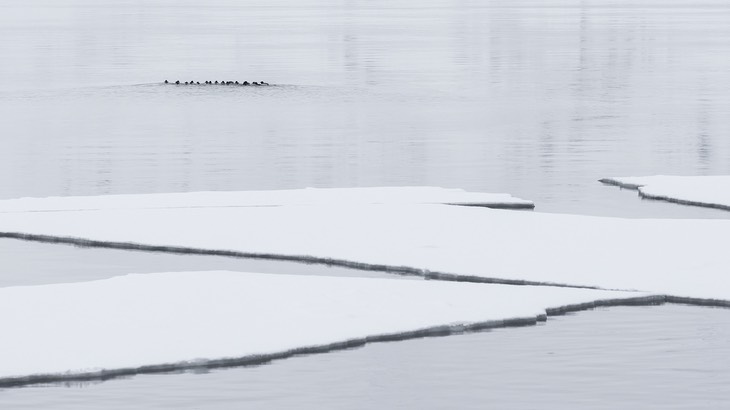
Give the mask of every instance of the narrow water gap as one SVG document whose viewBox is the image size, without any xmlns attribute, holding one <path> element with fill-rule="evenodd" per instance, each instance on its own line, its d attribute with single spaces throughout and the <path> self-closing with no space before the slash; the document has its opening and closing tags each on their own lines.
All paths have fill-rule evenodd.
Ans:
<svg viewBox="0 0 730 410">
<path fill-rule="evenodd" d="M 395 275 L 383 272 L 351 269 L 343 267 L 296 262 L 202 255 L 175 254 L 171 253 L 84 247 L 65 244 L 55 244 L 4 238 L 0 240 L 0 287 L 57 283 L 79 282 L 102 279 L 134 273 L 226 270 L 233 271 L 278 274 L 315 275 L 349 277 L 399 278 L 421 280 L 421 277 Z"/>
</svg>

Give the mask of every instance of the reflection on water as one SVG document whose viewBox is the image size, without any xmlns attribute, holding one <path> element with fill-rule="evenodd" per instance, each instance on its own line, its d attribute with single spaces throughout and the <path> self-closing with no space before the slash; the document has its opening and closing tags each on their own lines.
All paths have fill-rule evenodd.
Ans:
<svg viewBox="0 0 730 410">
<path fill-rule="evenodd" d="M 287 359 L 263 366 L 218 370 L 203 374 L 186 373 L 138 376 L 96 384 L 32 387 L 0 391 L 0 401 L 12 408 L 76 409 L 97 408 L 134 409 L 159 409 L 314 408 L 369 409 L 373 408 L 432 409 L 456 408 L 543 409 L 714 409 L 723 408 L 730 398 L 730 310 L 664 304 L 658 307 L 617 307 L 552 318 L 545 325 L 501 330 L 455 336 L 370 345 L 359 349 Z"/>
<path fill-rule="evenodd" d="M 0 140 L 0 197 L 187 191 L 395 185 L 433 185 L 510 193 L 537 201 L 539 211 L 643 217 L 727 217 L 727 213 L 644 203 L 597 184 L 597 178 L 616 175 L 730 173 L 729 121 L 730 43 L 730 6 L 723 0 L 708 0 L 700 6 L 689 0 L 641 0 L 461 1 L 451 0 L 367 2 L 215 1 L 106 2 L 104 7 L 77 0 L 27 2 L 12 0 L 0 6 L 0 50 L 6 63 L 0 66 Z M 281 87 L 237 89 L 161 86 L 162 80 L 265 80 Z"/>
</svg>

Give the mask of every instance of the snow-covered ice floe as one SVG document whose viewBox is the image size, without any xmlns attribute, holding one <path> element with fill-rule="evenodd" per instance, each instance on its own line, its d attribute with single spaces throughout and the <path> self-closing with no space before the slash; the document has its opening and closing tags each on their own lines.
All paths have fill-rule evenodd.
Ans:
<svg viewBox="0 0 730 410">
<path fill-rule="evenodd" d="M 325 263 L 460 281 L 503 283 L 491 284 L 250 274 L 223 272 L 169 273 L 127 276 L 93 282 L 0 288 L 0 386 L 68 380 L 96 379 L 136 373 L 260 363 L 297 354 L 321 352 L 373 342 L 534 323 L 547 315 L 603 305 L 658 303 L 668 301 L 730 306 L 730 254 L 725 243 L 730 233 L 730 220 L 642 220 L 521 212 L 449 205 L 463 199 L 419 199 L 394 191 L 392 197 L 338 199 L 337 189 L 313 195 L 308 189 L 282 194 L 193 193 L 8 200 L 0 202 L 0 237 L 136 249 L 259 257 Z M 357 191 L 341 190 L 345 197 Z M 509 286 L 504 283 L 537 286 Z"/>
<path fill-rule="evenodd" d="M 278 275 L 215 271 L 211 272 L 180 272 L 125 276 L 91 282 L 2 288 L 0 292 L 0 364 L 0 387 L 68 380 L 85 380 L 148 372 L 253 364 L 294 355 L 360 346 L 366 343 L 501 327 L 533 324 L 549 315 L 604 305 L 649 304 L 660 300 L 652 294 L 568 288 L 469 284 L 452 282 Z"/>
<path fill-rule="evenodd" d="M 98 209 L 136 209 L 147 208 L 154 209 L 167 208 L 283 206 L 288 205 L 335 205 L 358 204 L 444 204 L 514 209 L 534 209 L 534 202 L 502 193 L 486 193 L 468 192 L 461 189 L 450 189 L 435 187 L 367 187 L 361 188 L 323 189 L 313 188 L 285 190 L 228 192 L 222 191 L 142 195 L 136 194 L 87 197 L 73 197 L 23 198 L 0 201 L 0 212 L 59 211 L 91 210 Z"/>
<path fill-rule="evenodd" d="M 682 204 L 730 210 L 730 176 L 672 176 L 659 175 L 655 176 L 635 177 L 614 177 L 601 179 L 600 182 L 625 188 L 638 190 L 641 197 L 651 199 L 662 200 Z"/>
<path fill-rule="evenodd" d="M 727 250 L 727 240 L 730 236 L 730 220 L 696 220 L 628 219 L 524 212 L 418 203 L 346 204 L 307 206 L 229 207 L 226 201 L 209 201 L 210 206 L 187 207 L 186 194 L 177 194 L 175 202 L 166 195 L 151 194 L 135 196 L 139 203 L 130 200 L 122 210 L 115 207 L 63 212 L 0 212 L 0 236 L 82 245 L 297 260 L 425 276 L 430 278 L 503 283 L 575 286 L 648 291 L 679 297 L 726 301 L 730 300 L 730 254 Z M 88 198 L 96 206 L 104 201 L 113 204 L 113 198 Z M 154 208 L 157 197 L 165 200 L 166 208 Z M 83 198 L 75 198 L 79 207 L 84 207 Z M 0 201 L 0 209 L 4 209 L 10 201 Z"/>
</svg>

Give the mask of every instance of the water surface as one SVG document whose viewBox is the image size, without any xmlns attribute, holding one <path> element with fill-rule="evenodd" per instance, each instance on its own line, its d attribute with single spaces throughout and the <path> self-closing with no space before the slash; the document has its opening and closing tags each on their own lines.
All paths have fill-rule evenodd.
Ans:
<svg viewBox="0 0 730 410">
<path fill-rule="evenodd" d="M 5 61 L 0 67 L 0 197 L 229 190 L 400 185 L 430 185 L 510 193 L 536 201 L 539 211 L 638 217 L 727 217 L 727 213 L 645 203 L 596 182 L 601 177 L 618 175 L 730 173 L 730 93 L 730 25 L 730 6 L 725 0 L 617 0 L 365 1 L 147 1 L 108 0 L 101 5 L 83 0 L 9 0 L 0 5 L 0 49 Z M 264 88 L 187 87 L 161 86 L 162 80 L 264 80 L 280 86 Z"/>
<path fill-rule="evenodd" d="M 375 271 L 351 269 L 345 267 L 272 260 L 158 252 L 81 247 L 72 245 L 54 244 L 0 238 L 0 287 L 38 285 L 44 284 L 78 282 L 104 279 L 134 273 L 177 272 L 222 270 L 241 272 L 248 272 L 278 274 L 299 274 L 304 275 L 362 277 L 421 280 L 421 277 L 398 275 Z"/>
</svg>

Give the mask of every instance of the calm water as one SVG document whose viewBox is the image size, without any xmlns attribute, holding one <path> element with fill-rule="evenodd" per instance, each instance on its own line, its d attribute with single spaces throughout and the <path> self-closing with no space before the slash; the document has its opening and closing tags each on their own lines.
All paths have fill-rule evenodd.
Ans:
<svg viewBox="0 0 730 410">
<path fill-rule="evenodd" d="M 239 408 L 310 409 L 326 408 L 365 409 L 379 408 L 416 409 L 494 408 L 503 409 L 724 409 L 730 397 L 730 315 L 728 310 L 671 305 L 657 307 L 610 308 L 550 319 L 545 325 L 456 336 L 371 345 L 360 349 L 288 359 L 263 366 L 221 370 L 200 374 L 189 373 L 139 376 L 93 384 L 25 388 L 0 391 L 0 400 L 11 409 L 74 409 L 97 408 L 132 409 L 231 409 Z"/>
<path fill-rule="evenodd" d="M 638 200 L 635 192 L 599 185 L 598 178 L 617 175 L 682 174 L 730 174 L 730 5 L 724 0 L 511 0 L 464 1 L 172 0 L 165 1 L 3 0 L 0 11 L 0 198 L 31 196 L 396 185 L 432 185 L 509 193 L 536 201 L 538 211 L 629 217 L 729 218 L 728 212 Z M 147 402 L 136 407 L 238 408 L 244 403 L 320 407 L 455 407 L 487 403 L 522 408 L 565 400 L 577 403 L 574 408 L 610 406 L 714 407 L 729 394 L 711 380 L 728 380 L 718 367 L 728 352 L 705 347 L 707 334 L 727 334 L 727 311 L 665 307 L 638 311 L 618 309 L 563 318 L 542 327 L 375 346 L 356 351 L 308 357 L 267 366 L 200 375 L 148 376 L 78 388 L 36 388 L 0 392 L 0 407 L 117 407 Z M 90 280 L 132 272 L 216 269 L 365 276 L 370 274 L 317 266 L 79 248 L 0 240 L 0 286 Z M 264 80 L 277 86 L 265 88 L 180 87 L 160 85 L 164 80 Z M 623 357 L 620 343 L 633 344 L 647 350 Z M 560 372 L 546 352 L 560 350 Z"/>
<path fill-rule="evenodd" d="M 273 261 L 201 255 L 172 254 L 160 252 L 148 252 L 78 247 L 70 245 L 59 245 L 0 238 L 0 287 L 36 285 L 65 282 L 79 282 L 102 279 L 133 273 L 175 272 L 221 270 L 278 274 L 292 274 L 334 276 L 369 277 L 399 279 L 422 280 L 414 276 L 402 276 L 373 271 L 358 270 L 341 267 L 280 261 Z"/>
<path fill-rule="evenodd" d="M 0 7 L 0 113 L 0 197 L 320 187 L 403 185 L 430 185 L 512 193 L 536 201 L 540 211 L 643 217 L 727 216 L 721 213 L 641 203 L 634 195 L 595 182 L 598 178 L 615 175 L 730 173 L 730 58 L 730 5 L 724 0 L 605 0 L 377 1 L 265 0 L 240 2 L 231 0 L 105 1 L 102 5 L 86 0 L 5 0 Z M 264 80 L 281 86 L 262 89 L 160 86 L 162 80 Z"/>
</svg>

